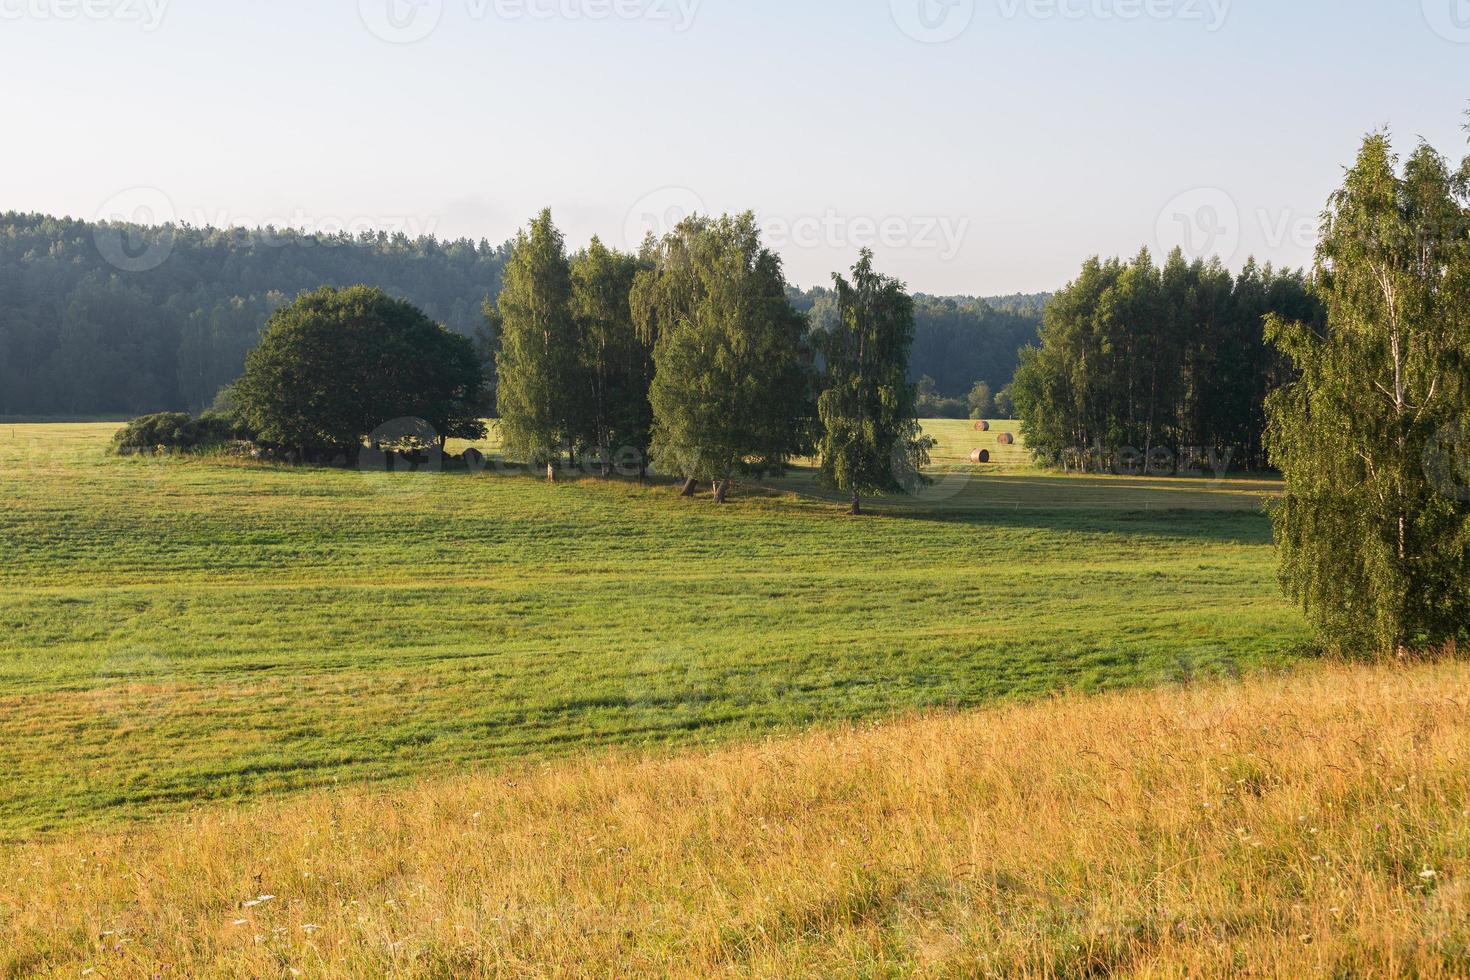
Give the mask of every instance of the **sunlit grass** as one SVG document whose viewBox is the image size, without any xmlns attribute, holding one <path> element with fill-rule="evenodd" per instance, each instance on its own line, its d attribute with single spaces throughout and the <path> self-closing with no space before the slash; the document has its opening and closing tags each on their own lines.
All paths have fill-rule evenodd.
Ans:
<svg viewBox="0 0 1470 980">
<path fill-rule="evenodd" d="M 1187 685 L 854 726 L 662 758 L 619 753 L 378 790 L 327 790 L 257 807 L 214 809 L 144 827 L 0 849 L 0 975 L 101 976 L 890 976 L 1465 977 L 1470 967 L 1470 667 L 1449 663 L 1416 668 L 1309 667 L 1293 675 Z"/>
<path fill-rule="evenodd" d="M 400 780 L 477 763 L 516 764 L 608 746 L 682 745 L 935 708 L 957 708 L 1065 691 L 1099 691 L 1285 664 L 1308 638 L 1299 616 L 1279 598 L 1262 500 L 1272 484 L 1052 477 L 1012 460 L 987 471 L 965 465 L 974 435 L 967 423 L 940 424 L 935 487 L 922 496 L 881 502 L 871 518 L 853 519 L 819 497 L 805 472 L 769 490 L 744 486 L 728 508 L 679 498 L 669 486 L 587 480 L 550 487 L 526 476 L 382 474 L 195 459 L 116 459 L 105 452 L 113 425 L 0 425 L 0 742 L 10 749 L 0 793 L 0 836 L 14 838 L 115 822 L 201 804 L 351 781 Z"/>
</svg>

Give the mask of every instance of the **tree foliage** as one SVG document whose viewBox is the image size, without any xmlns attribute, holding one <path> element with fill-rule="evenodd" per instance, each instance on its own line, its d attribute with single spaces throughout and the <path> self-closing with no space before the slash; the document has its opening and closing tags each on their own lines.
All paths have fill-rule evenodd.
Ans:
<svg viewBox="0 0 1470 980">
<path fill-rule="evenodd" d="M 260 441 L 306 451 L 354 451 L 370 433 L 387 423 L 404 418 L 424 419 L 442 437 L 481 438 L 485 386 L 481 362 L 470 340 L 437 325 L 412 305 L 371 287 L 323 288 L 300 297 L 271 316 L 259 345 L 248 355 L 244 374 L 232 391 L 238 414 Z"/>
<path fill-rule="evenodd" d="M 731 478 L 738 473 L 757 476 L 784 471 L 791 458 L 810 449 L 812 359 L 806 341 L 806 319 L 791 306 L 779 257 L 761 245 L 753 213 L 733 217 L 687 219 L 661 242 L 644 248 L 649 268 L 640 274 L 634 289 L 634 313 L 644 337 L 654 342 L 655 376 L 649 393 L 653 416 L 652 458 L 664 471 L 682 474 L 691 482 L 703 479 L 714 484 L 717 501 L 724 501 Z"/>
<path fill-rule="evenodd" d="M 572 312 L 572 272 L 562 236 L 553 223 L 550 211 L 543 211 L 518 235 L 504 273 L 504 283 L 497 302 L 500 337 L 497 398 L 503 446 L 511 456 L 548 466 L 548 476 L 554 478 L 556 461 L 564 450 L 571 452 L 588 395 L 580 383 L 578 326 Z"/>
<path fill-rule="evenodd" d="M 579 334 L 578 376 L 586 396 L 574 430 L 580 444 L 597 455 L 605 474 L 617 455 L 644 468 L 652 439 L 652 410 L 648 399 L 654 371 L 652 348 L 634 322 L 630 297 L 640 266 L 638 258 L 608 248 L 595 236 L 587 249 L 572 260 L 571 310 Z"/>
<path fill-rule="evenodd" d="M 1146 456 L 1156 447 L 1177 451 L 1193 447 L 1249 467 L 1264 467 L 1265 397 L 1287 377 L 1281 359 L 1265 342 L 1264 318 L 1271 311 L 1310 323 L 1320 320 L 1320 310 L 1300 272 L 1278 272 L 1251 262 L 1234 278 L 1218 261 L 1188 263 L 1177 249 L 1160 269 L 1145 249 L 1132 261 L 1089 259 L 1078 278 L 1048 303 L 1039 345 L 1025 350 L 1009 395 L 1024 422 L 1028 446 L 1042 461 L 1109 467 L 1128 449 Z"/>
<path fill-rule="evenodd" d="M 1269 398 L 1271 456 L 1287 478 L 1287 494 L 1273 513 L 1285 591 L 1301 604 L 1329 645 L 1346 650 L 1402 651 L 1456 640 L 1470 623 L 1470 346 L 1470 222 L 1466 209 L 1465 183 L 1431 147 L 1421 145 L 1401 171 L 1387 135 L 1371 135 L 1324 216 L 1315 283 L 1328 312 L 1325 326 L 1273 316 L 1269 335 L 1301 376 Z"/>
<path fill-rule="evenodd" d="M 486 242 L 448 241 L 377 232 L 329 235 L 271 228 L 252 230 L 181 226 L 159 227 L 94 223 L 15 212 L 0 214 L 0 415 L 132 415 L 163 410 L 202 410 L 221 387 L 237 379 L 270 314 L 306 290 L 369 283 L 413 303 L 457 333 L 472 335 L 479 325 L 483 299 L 497 290 L 506 250 Z M 127 272 L 113 265 L 99 244 L 110 238 L 139 251 L 153 249 L 164 258 L 156 268 Z"/>
<path fill-rule="evenodd" d="M 872 252 L 865 249 L 852 271 L 851 283 L 839 274 L 833 274 L 839 315 L 831 329 L 816 336 L 827 370 L 817 405 L 822 428 L 818 444 L 823 482 L 851 496 L 853 514 L 861 512 L 861 496 L 902 491 L 920 480 L 932 443 L 922 433 L 916 414 L 916 388 L 908 379 L 908 360 L 914 332 L 913 303 L 898 280 L 874 272 Z"/>
</svg>

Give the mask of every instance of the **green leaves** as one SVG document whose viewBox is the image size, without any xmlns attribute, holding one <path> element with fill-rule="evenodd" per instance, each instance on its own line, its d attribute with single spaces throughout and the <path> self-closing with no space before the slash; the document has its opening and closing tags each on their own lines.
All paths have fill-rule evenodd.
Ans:
<svg viewBox="0 0 1470 980">
<path fill-rule="evenodd" d="M 328 287 L 304 295 L 272 316 L 259 346 L 247 358 L 245 374 L 234 388 L 238 412 L 261 441 L 307 450 L 356 449 L 364 436 L 386 422 L 405 417 L 423 418 L 442 436 L 478 437 L 483 431 L 480 415 L 485 397 L 483 371 L 471 341 L 443 329 L 410 304 L 364 285 L 341 290 Z"/>
<path fill-rule="evenodd" d="M 656 373 L 649 393 L 654 422 L 652 458 L 665 471 L 724 485 L 737 472 L 755 476 L 782 472 L 793 457 L 809 449 L 811 356 L 805 342 L 805 319 L 791 307 L 779 257 L 762 246 L 752 213 L 737 217 L 691 218 L 644 252 L 649 267 L 634 286 L 634 314 L 643 337 L 653 339 Z"/>
<path fill-rule="evenodd" d="M 1267 333 L 1300 374 L 1299 380 L 1273 395 L 1268 403 L 1271 457 L 1287 477 L 1287 494 L 1273 514 L 1285 592 L 1304 607 L 1325 643 L 1337 649 L 1394 652 L 1438 645 L 1462 635 L 1470 618 L 1470 502 L 1434 467 L 1444 449 L 1444 434 L 1470 417 L 1470 287 L 1470 226 L 1462 183 L 1433 149 L 1421 145 L 1401 172 L 1386 134 L 1370 135 L 1325 215 L 1318 255 L 1318 291 L 1328 311 L 1325 330 L 1274 318 Z"/>
<path fill-rule="evenodd" d="M 549 209 L 544 211 L 518 236 L 509 259 L 497 305 L 502 346 L 497 356 L 497 398 L 503 443 L 509 454 L 532 462 L 551 463 L 571 439 L 584 394 L 578 385 L 578 335 L 571 308 L 572 288 L 571 270 L 561 233 L 554 226 Z"/>
<path fill-rule="evenodd" d="M 916 388 L 908 379 L 909 356 L 914 334 L 914 304 L 899 281 L 874 272 L 872 251 L 864 249 L 849 281 L 835 273 L 838 313 L 837 322 L 820 337 L 820 350 L 826 362 L 826 378 L 817 405 L 822 428 L 818 444 L 823 482 L 835 489 L 852 495 L 855 513 L 859 509 L 861 496 L 907 490 L 928 460 L 930 441 L 922 436 L 916 414 Z"/>
</svg>

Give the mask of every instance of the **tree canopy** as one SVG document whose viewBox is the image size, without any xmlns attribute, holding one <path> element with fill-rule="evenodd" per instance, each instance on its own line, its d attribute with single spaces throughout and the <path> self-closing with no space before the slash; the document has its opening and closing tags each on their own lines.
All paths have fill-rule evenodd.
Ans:
<svg viewBox="0 0 1470 980">
<path fill-rule="evenodd" d="M 913 303 L 899 281 L 875 272 L 872 252 L 865 249 L 852 271 L 852 280 L 833 274 L 839 312 L 835 324 L 815 337 L 827 369 L 817 405 L 822 428 L 818 443 L 822 479 L 828 486 L 851 495 L 853 514 L 860 513 L 862 496 L 905 490 L 921 479 L 932 443 L 922 433 L 916 414 L 916 390 L 908 378 L 908 361 L 914 333 Z"/>
<path fill-rule="evenodd" d="M 486 385 L 479 356 L 468 338 L 447 331 L 410 304 L 374 288 L 359 286 L 345 289 L 325 287 L 304 295 L 271 315 L 259 345 L 248 355 L 244 374 L 232 391 L 239 416 L 260 441 L 306 451 L 355 451 L 365 437 L 384 424 L 406 418 L 423 419 L 442 437 L 481 438 Z"/>
<path fill-rule="evenodd" d="M 1284 315 L 1271 318 L 1270 336 L 1300 376 L 1269 399 L 1271 457 L 1287 478 L 1286 494 L 1273 513 L 1284 587 L 1303 607 L 1328 644 L 1343 650 L 1397 652 L 1439 645 L 1463 637 L 1470 622 L 1470 226 L 1464 171 L 1457 177 L 1441 155 L 1422 144 L 1401 169 L 1386 134 L 1369 137 L 1324 217 L 1317 262 L 1316 291 L 1326 306 L 1326 323 L 1301 322 Z"/>
<path fill-rule="evenodd" d="M 501 348 L 497 358 L 497 401 L 502 441 L 507 451 L 518 458 L 546 465 L 549 478 L 555 478 L 555 464 L 565 448 L 570 453 L 586 395 L 579 381 L 579 337 L 571 306 L 573 291 L 571 269 L 561 233 L 556 229 L 549 210 L 544 210 L 518 235 L 509 258 L 497 304 Z"/>
<path fill-rule="evenodd" d="M 716 501 L 723 502 L 734 474 L 759 475 L 782 472 L 793 457 L 810 449 L 812 367 L 805 318 L 790 305 L 780 258 L 762 245 L 753 213 L 715 219 L 698 216 L 685 220 L 661 242 L 648 244 L 644 252 L 649 268 L 640 273 L 634 289 L 634 313 L 643 335 L 654 340 L 655 375 L 649 393 L 653 417 L 652 458 L 664 471 L 686 476 L 688 493 L 699 479 L 714 484 Z"/>
</svg>

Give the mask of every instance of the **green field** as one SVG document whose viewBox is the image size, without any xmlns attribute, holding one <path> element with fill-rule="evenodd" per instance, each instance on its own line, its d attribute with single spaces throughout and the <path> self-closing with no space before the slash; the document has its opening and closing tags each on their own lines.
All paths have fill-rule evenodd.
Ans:
<svg viewBox="0 0 1470 980">
<path fill-rule="evenodd" d="M 271 466 L 220 459 L 117 459 L 106 454 L 114 424 L 0 426 L 0 740 L 9 752 L 0 795 L 0 836 L 11 838 L 158 813 L 211 799 L 237 799 L 346 781 L 397 779 L 473 764 L 516 765 L 600 746 L 675 744 L 1045 693 L 1173 682 L 1290 662 L 1309 639 L 1301 617 L 1279 597 L 1263 500 L 1270 482 L 1057 477 L 1028 470 L 1018 449 L 986 469 L 961 464 L 971 449 L 995 444 L 963 423 L 937 423 L 936 484 L 916 497 L 886 500 L 861 519 L 820 498 L 808 472 L 768 488 L 742 487 L 730 507 L 680 498 L 670 486 L 582 481 L 550 486 L 526 477 L 485 474 L 400 475 Z"/>
</svg>

